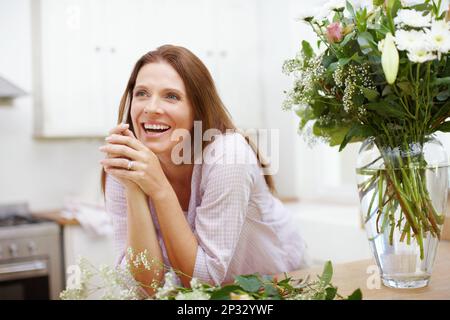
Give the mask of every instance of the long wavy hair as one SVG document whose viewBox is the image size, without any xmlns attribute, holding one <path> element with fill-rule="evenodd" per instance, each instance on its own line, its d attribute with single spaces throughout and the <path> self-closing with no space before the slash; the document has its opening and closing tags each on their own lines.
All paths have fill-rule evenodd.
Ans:
<svg viewBox="0 0 450 320">
<path fill-rule="evenodd" d="M 193 107 L 194 115 L 194 121 L 202 121 L 202 133 L 209 129 L 216 129 L 223 133 L 229 130 L 235 130 L 243 135 L 257 156 L 259 164 L 262 168 L 267 168 L 260 152 L 249 136 L 237 130 L 227 110 L 219 96 L 212 77 L 208 70 L 201 60 L 190 51 L 184 47 L 171 45 L 163 45 L 155 50 L 147 52 L 136 63 L 132 71 L 125 90 L 120 101 L 118 117 L 118 124 L 122 122 L 127 100 L 131 104 L 133 96 L 133 92 L 138 74 L 141 68 L 146 64 L 160 62 L 165 62 L 171 65 L 181 77 L 184 83 L 188 100 Z M 269 175 L 264 175 L 265 180 L 270 191 L 274 194 L 275 188 L 273 178 Z M 106 172 L 102 169 L 101 180 L 101 184 L 103 195 L 105 192 Z M 130 130 L 135 134 L 131 118 L 131 112 L 129 112 L 126 121 L 129 125 Z M 203 150 L 212 141 L 203 141 Z"/>
</svg>

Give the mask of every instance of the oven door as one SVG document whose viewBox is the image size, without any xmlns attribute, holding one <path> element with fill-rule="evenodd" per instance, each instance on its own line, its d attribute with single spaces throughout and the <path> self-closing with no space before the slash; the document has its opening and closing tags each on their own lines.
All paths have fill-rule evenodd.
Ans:
<svg viewBox="0 0 450 320">
<path fill-rule="evenodd" d="M 32 259 L 34 260 L 18 261 L 0 264 L 0 300 L 26 300 L 30 299 L 34 300 L 41 299 L 50 299 L 49 276 L 48 259 Z"/>
</svg>

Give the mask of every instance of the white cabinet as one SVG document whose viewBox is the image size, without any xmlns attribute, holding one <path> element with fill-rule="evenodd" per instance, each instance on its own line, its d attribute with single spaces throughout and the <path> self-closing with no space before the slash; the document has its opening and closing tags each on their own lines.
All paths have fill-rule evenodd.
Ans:
<svg viewBox="0 0 450 320">
<path fill-rule="evenodd" d="M 260 74 L 259 39 L 258 0 L 239 1 L 235 0 L 132 0 L 32 0 L 34 56 L 34 89 L 36 109 L 35 131 L 37 136 L 51 137 L 102 136 L 115 124 L 119 102 L 134 63 L 142 54 L 163 44 L 177 44 L 189 48 L 205 62 L 215 79 L 219 92 L 238 126 L 245 127 L 262 127 L 262 95 Z"/>
</svg>

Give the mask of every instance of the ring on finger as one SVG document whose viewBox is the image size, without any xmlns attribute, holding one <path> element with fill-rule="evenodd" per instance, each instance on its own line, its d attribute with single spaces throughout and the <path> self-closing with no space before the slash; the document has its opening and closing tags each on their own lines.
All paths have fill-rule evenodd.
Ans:
<svg viewBox="0 0 450 320">
<path fill-rule="evenodd" d="M 132 161 L 128 161 L 127 170 L 132 170 L 133 168 L 134 162 Z"/>
</svg>

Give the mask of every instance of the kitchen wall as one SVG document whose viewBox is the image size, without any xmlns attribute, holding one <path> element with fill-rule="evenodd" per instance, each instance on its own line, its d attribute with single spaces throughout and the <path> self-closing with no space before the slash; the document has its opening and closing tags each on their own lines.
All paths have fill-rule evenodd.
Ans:
<svg viewBox="0 0 450 320">
<path fill-rule="evenodd" d="M 96 149 L 103 143 L 99 140 L 33 140 L 33 107 L 31 50 L 30 0 L 0 0 L 0 74 L 28 92 L 28 96 L 13 100 L 11 104 L 0 103 L 0 203 L 19 201 L 29 201 L 32 210 L 42 210 L 60 208 L 63 204 L 64 198 L 69 196 L 80 197 L 86 200 L 95 201 L 101 199 L 99 184 L 99 177 L 100 167 L 97 165 L 102 156 Z"/>
</svg>

